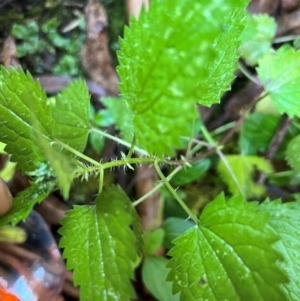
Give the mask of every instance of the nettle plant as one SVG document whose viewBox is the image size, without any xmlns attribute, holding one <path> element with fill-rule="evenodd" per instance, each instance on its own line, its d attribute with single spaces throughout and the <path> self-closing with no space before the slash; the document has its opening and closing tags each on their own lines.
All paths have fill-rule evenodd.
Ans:
<svg viewBox="0 0 300 301">
<path fill-rule="evenodd" d="M 134 278 L 134 271 L 142 261 L 142 278 L 148 289 L 160 300 L 220 300 L 279 300 L 298 300 L 300 295 L 300 240 L 300 205 L 298 201 L 286 203 L 280 201 L 248 202 L 263 194 L 263 188 L 252 179 L 256 169 L 265 173 L 273 173 L 272 165 L 267 159 L 257 156 L 257 151 L 267 146 L 283 114 L 287 114 L 297 129 L 297 119 L 300 115 L 300 52 L 289 46 L 282 46 L 276 51 L 270 48 L 276 27 L 274 20 L 267 16 L 246 17 L 246 2 L 237 0 L 194 1 L 152 0 L 149 12 L 143 11 L 138 20 L 132 19 L 120 43 L 121 49 L 118 54 L 121 99 L 107 98 L 103 101 L 113 115 L 122 138 L 115 137 L 90 125 L 89 114 L 89 95 L 85 82 L 76 80 L 58 95 L 48 99 L 38 83 L 29 74 L 19 70 L 1 68 L 0 119 L 0 141 L 6 145 L 5 150 L 21 172 L 30 177 L 31 186 L 16 196 L 11 210 L 0 218 L 0 225 L 15 224 L 27 217 L 35 204 L 40 202 L 58 188 L 67 201 L 74 179 L 88 180 L 92 177 L 99 177 L 99 191 L 93 205 L 77 205 L 67 213 L 62 222 L 60 247 L 64 248 L 64 256 L 67 260 L 67 267 L 74 270 L 74 285 L 80 285 L 80 300 L 133 300 L 136 294 L 131 282 Z M 252 112 L 254 102 L 244 116 L 245 120 L 240 132 L 237 154 L 222 154 L 223 147 L 199 120 L 196 104 L 208 106 L 219 102 L 221 95 L 230 88 L 239 57 L 238 50 L 249 64 L 257 65 L 258 77 L 265 89 L 264 95 L 255 101 L 259 104 L 263 101 L 273 105 L 277 115 Z M 105 172 L 118 167 L 134 169 L 138 163 L 153 166 L 161 180 L 152 192 L 164 185 L 189 216 L 189 220 L 165 224 L 164 231 L 177 232 L 165 259 L 152 254 L 162 244 L 163 232 L 158 230 L 144 234 L 135 208 L 144 198 L 132 202 L 120 187 L 103 185 Z M 170 182 L 173 177 L 187 175 L 196 166 L 208 170 L 208 165 L 200 163 L 214 152 L 221 157 L 216 167 L 230 194 L 221 193 L 204 207 L 199 217 L 190 209 Z M 83 153 L 91 131 L 130 148 L 127 154 L 121 153 L 119 159 L 99 163 Z M 296 128 L 282 152 L 296 173 L 300 171 L 300 137 Z M 161 171 L 162 166 L 172 171 L 167 175 Z M 176 155 L 179 148 L 186 155 Z"/>
</svg>

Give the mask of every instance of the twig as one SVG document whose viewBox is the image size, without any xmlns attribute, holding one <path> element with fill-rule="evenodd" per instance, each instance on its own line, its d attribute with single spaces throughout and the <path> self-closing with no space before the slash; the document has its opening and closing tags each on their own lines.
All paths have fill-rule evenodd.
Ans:
<svg viewBox="0 0 300 301">
<path fill-rule="evenodd" d="M 256 84 L 261 86 L 262 85 L 261 81 L 257 79 L 258 78 L 251 74 L 251 73 L 243 63 L 244 62 L 238 61 L 238 65 L 240 70 L 248 79 Z"/>
<path fill-rule="evenodd" d="M 284 115 L 280 124 L 272 140 L 269 145 L 268 149 L 265 155 L 265 159 L 271 160 L 273 159 L 279 147 L 283 141 L 286 134 L 288 130 L 291 120 L 287 115 Z M 257 182 L 259 185 L 263 185 L 266 179 L 266 175 L 264 173 L 260 172 Z"/>
<path fill-rule="evenodd" d="M 281 123 L 277 130 L 277 131 L 272 140 L 270 144 L 266 154 L 266 158 L 270 160 L 274 158 L 275 154 L 276 153 L 286 134 L 288 130 L 291 120 L 287 115 L 284 115 Z"/>
<path fill-rule="evenodd" d="M 198 224 L 198 220 L 196 216 L 195 215 L 186 204 L 179 196 L 171 185 L 168 180 L 164 175 L 161 170 L 157 162 L 155 162 L 154 164 L 155 170 L 156 168 L 157 173 L 163 182 L 166 187 L 172 195 L 180 205 L 183 209 L 188 215 L 195 223 L 196 224 Z"/>
<path fill-rule="evenodd" d="M 220 139 L 217 145 L 217 147 L 214 147 L 210 149 L 203 153 L 201 153 L 193 158 L 186 161 L 191 162 L 191 163 L 207 157 L 217 152 L 217 148 L 222 146 L 230 140 L 234 134 L 239 128 L 242 124 L 247 116 L 244 112 L 240 117 L 235 123 L 233 127 Z M 263 95 L 258 98 L 253 100 L 249 105 L 248 107 L 248 111 L 249 111 L 253 108 L 255 104 L 265 97 L 266 97 L 267 93 L 264 93 Z M 178 161 L 176 163 L 181 164 L 179 163 L 186 164 L 186 162 L 182 161 L 183 162 Z"/>
</svg>

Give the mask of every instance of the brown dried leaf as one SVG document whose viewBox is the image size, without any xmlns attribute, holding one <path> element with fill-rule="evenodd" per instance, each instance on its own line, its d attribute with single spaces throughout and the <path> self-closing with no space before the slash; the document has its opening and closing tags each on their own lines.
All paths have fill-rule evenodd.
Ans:
<svg viewBox="0 0 300 301">
<path fill-rule="evenodd" d="M 109 51 L 108 45 L 107 28 L 108 24 L 106 12 L 98 0 L 89 0 L 85 10 L 86 28 L 87 37 L 82 47 L 81 54 L 82 65 L 93 81 L 106 90 L 107 94 L 112 95 L 118 95 L 118 77 L 116 72 L 112 65 L 112 60 Z"/>
</svg>

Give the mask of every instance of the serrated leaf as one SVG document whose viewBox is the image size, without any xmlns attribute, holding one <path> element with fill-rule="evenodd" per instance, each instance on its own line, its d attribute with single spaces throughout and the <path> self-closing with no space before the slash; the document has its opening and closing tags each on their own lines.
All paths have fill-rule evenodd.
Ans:
<svg viewBox="0 0 300 301">
<path fill-rule="evenodd" d="M 41 202 L 55 189 L 56 183 L 54 182 L 43 182 L 41 183 L 32 183 L 30 187 L 27 188 L 16 196 L 13 201 L 13 205 L 9 212 L 4 215 L 0 217 L 0 226 L 5 225 L 12 222 L 12 225 L 16 225 L 19 221 L 25 220 L 32 210 L 34 205 Z"/>
<path fill-rule="evenodd" d="M 291 117 L 295 116 L 300 117 L 300 108 L 298 99 L 300 98 L 300 52 L 293 49 L 294 48 L 282 46 L 276 53 L 265 55 L 259 62 L 259 66 L 257 69 L 259 79 L 262 81 L 265 89 L 269 94 L 274 104 L 280 113 L 286 113 Z"/>
<path fill-rule="evenodd" d="M 228 300 L 232 301 L 251 300 L 267 301 L 272 300 L 280 301 L 287 300 L 280 285 L 289 281 L 276 262 L 283 261 L 283 256 L 272 245 L 278 241 L 278 236 L 268 225 L 269 217 L 267 213 L 257 212 L 257 202 L 246 203 L 242 197 L 236 197 L 226 202 L 223 195 L 219 195 L 216 199 L 205 207 L 200 217 L 199 226 L 192 227 L 174 241 L 175 245 L 168 253 L 172 258 L 167 266 L 172 269 L 168 276 L 168 280 L 173 281 L 173 293 L 181 292 L 180 300 L 199 301 L 197 300 L 221 301 Z"/>
<path fill-rule="evenodd" d="M 1 90 L 0 99 L 0 122 L 1 126 L 0 137 L 0 141 L 7 144 L 5 151 L 12 155 L 11 160 L 18 163 L 18 168 L 25 173 L 30 173 L 36 171 L 45 160 L 43 149 L 39 143 L 38 136 L 42 136 L 49 141 L 59 140 L 64 143 L 80 151 L 84 149 L 89 130 L 88 115 L 88 102 L 89 98 L 87 89 L 83 82 L 78 81 L 68 86 L 56 100 L 56 107 L 53 103 L 48 103 L 46 95 L 42 90 L 38 82 L 35 82 L 29 73 L 24 73 L 22 69 L 17 70 L 11 69 L 7 70 L 1 66 L 0 73 Z"/>
<path fill-rule="evenodd" d="M 245 16 L 245 12 L 244 9 L 239 9 L 228 15 L 228 19 L 224 23 L 226 23 L 224 32 L 214 41 L 213 48 L 217 56 L 213 61 L 209 61 L 208 64 L 209 75 L 205 78 L 201 84 L 201 86 L 206 88 L 205 93 L 203 93 L 198 101 L 201 105 L 207 105 L 209 106 L 213 103 L 219 103 L 221 97 L 223 93 L 231 88 L 231 82 L 235 79 L 234 71 L 238 70 L 237 63 L 239 56 L 237 50 L 240 45 L 240 36 L 243 30 L 242 21 Z"/>
<path fill-rule="evenodd" d="M 25 172 L 35 170 L 39 163 L 43 161 L 43 155 L 35 140 L 34 131 L 32 124 L 32 113 L 37 117 L 37 122 L 43 134 L 47 136 L 51 135 L 52 121 L 50 108 L 47 104 L 47 99 L 46 95 L 41 89 L 39 83 L 34 81 L 29 73 L 25 74 L 21 68 L 17 71 L 11 68 L 7 71 L 2 65 L 0 68 L 0 123 L 1 127 L 0 136 L 0 141 L 6 144 L 5 151 L 11 155 L 11 162 L 18 162 L 18 168 Z"/>
<path fill-rule="evenodd" d="M 144 283 L 146 287 L 157 300 L 162 301 L 179 301 L 179 295 L 172 295 L 172 285 L 166 281 L 169 269 L 166 268 L 166 263 L 167 265 L 168 260 L 162 257 L 150 255 L 146 255 L 142 267 L 142 278 Z"/>
<path fill-rule="evenodd" d="M 58 179 L 58 185 L 62 192 L 64 199 L 68 199 L 69 193 L 76 169 L 76 165 L 77 161 L 74 159 L 66 157 L 63 153 L 59 152 L 52 147 L 48 142 L 42 135 L 38 135 L 39 144 L 43 150 L 44 154 Z"/>
<path fill-rule="evenodd" d="M 276 33 L 277 25 L 273 17 L 271 17 L 265 14 L 258 14 L 250 15 L 250 13 L 245 21 L 245 28 L 241 36 L 242 44 L 239 48 L 239 51 L 244 59 L 248 62 L 247 63 L 253 66 L 257 64 L 258 60 L 270 51 L 272 41 Z"/>
<path fill-rule="evenodd" d="M 300 135 L 298 135 L 291 140 L 287 147 L 286 152 L 286 158 L 289 164 L 292 168 L 298 172 L 300 172 L 300 159 L 299 155 L 300 145 Z"/>
<path fill-rule="evenodd" d="M 92 206 L 76 206 L 70 211 L 66 213 L 66 217 L 62 222 L 62 227 L 59 231 L 63 236 L 60 243 L 61 247 L 65 248 L 63 255 L 67 260 L 67 269 L 74 269 L 74 281 L 75 285 L 80 285 L 80 300 L 107 300 L 126 301 L 135 297 L 135 293 L 129 281 L 135 277 L 133 272 L 135 263 L 139 255 L 136 251 L 137 238 L 131 228 L 133 222 L 132 207 L 131 203 L 126 195 L 120 188 L 113 186 L 99 195 L 96 200 L 96 204 Z"/>
<path fill-rule="evenodd" d="M 187 230 L 195 225 L 192 221 L 186 219 L 175 217 L 170 217 L 163 221 L 162 228 L 163 228 L 165 232 L 164 241 L 164 246 L 168 249 L 170 249 L 175 245 L 171 242 Z"/>
<path fill-rule="evenodd" d="M 120 64 L 118 71 L 121 80 L 120 87 L 121 92 L 133 115 L 134 132 L 137 139 L 137 145 L 145 149 L 150 153 L 160 156 L 166 154 L 173 155 L 175 147 L 181 147 L 180 136 L 186 136 L 190 134 L 189 125 L 196 116 L 195 104 L 200 98 L 204 104 L 203 94 L 207 93 L 206 80 L 210 73 L 211 64 L 217 56 L 213 44 L 223 32 L 222 25 L 226 27 L 225 18 L 238 6 L 242 11 L 247 3 L 243 1 L 227 1 L 225 5 L 224 1 L 206 1 L 196 2 L 191 0 L 179 1 L 174 11 L 174 1 L 170 0 L 163 1 L 153 0 L 150 6 L 149 12 L 142 11 L 138 20 L 131 19 L 130 28 L 125 28 L 124 39 L 120 43 L 121 49 L 118 54 Z M 209 99 L 205 104 L 210 105 L 219 99 Z"/>
<path fill-rule="evenodd" d="M 284 289 L 289 301 L 298 301 L 300 294 L 300 283 L 298 275 L 300 274 L 300 244 L 299 240 L 300 232 L 300 202 L 291 202 L 283 204 L 279 201 L 264 201 L 258 208 L 259 211 L 270 213 L 271 218 L 269 222 L 270 226 L 274 229 L 281 239 L 275 244 L 275 248 L 285 256 L 285 262 L 279 264 L 286 271 L 288 276 L 289 276 L 290 282 L 286 284 L 283 284 Z"/>
<path fill-rule="evenodd" d="M 255 169 L 267 173 L 274 172 L 271 163 L 267 160 L 261 157 L 252 156 L 236 155 L 226 155 L 225 159 L 227 163 L 226 165 L 223 160 L 220 160 L 217 167 L 218 172 L 223 181 L 227 184 L 230 191 L 233 195 L 243 194 L 243 196 L 247 197 L 254 197 L 262 195 L 264 192 L 264 187 L 255 183 L 253 179 Z"/>
<path fill-rule="evenodd" d="M 94 121 L 98 126 L 103 127 L 107 127 L 112 126 L 115 122 L 115 120 L 113 116 L 109 110 L 103 109 L 99 111 L 95 114 Z M 104 103 L 103 101 L 104 97 L 100 99 Z"/>
<path fill-rule="evenodd" d="M 89 109 L 90 99 L 87 85 L 81 80 L 77 80 L 72 82 L 59 94 L 54 98 L 52 98 L 51 105 L 51 112 L 54 120 L 52 134 L 54 138 L 66 144 L 80 152 L 83 152 L 86 145 L 90 128 L 89 119 Z"/>
</svg>

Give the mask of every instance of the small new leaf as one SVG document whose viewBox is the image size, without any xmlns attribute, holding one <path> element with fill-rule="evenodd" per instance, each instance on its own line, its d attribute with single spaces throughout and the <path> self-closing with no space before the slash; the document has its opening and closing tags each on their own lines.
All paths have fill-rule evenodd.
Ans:
<svg viewBox="0 0 300 301">
<path fill-rule="evenodd" d="M 241 194 L 245 197 L 252 197 L 259 196 L 264 193 L 264 187 L 255 183 L 253 179 L 255 169 L 267 173 L 271 173 L 273 170 L 271 163 L 265 159 L 261 157 L 252 156 L 234 155 L 228 155 L 224 156 L 225 162 L 222 160 L 219 161 L 217 169 L 223 181 L 227 184 L 230 191 L 233 195 Z"/>
<path fill-rule="evenodd" d="M 239 48 L 239 51 L 244 59 L 252 66 L 256 65 L 259 59 L 269 52 L 271 47 L 271 43 L 276 33 L 277 26 L 275 20 L 271 17 L 265 14 L 258 14 L 250 15 L 250 13 L 245 21 L 245 28 L 241 36 L 242 44 Z"/>
<path fill-rule="evenodd" d="M 279 201 L 265 201 L 257 208 L 261 212 L 265 212 L 269 213 L 271 217 L 269 223 L 279 236 L 280 240 L 275 245 L 275 249 L 284 254 L 285 261 L 279 264 L 286 271 L 288 276 L 289 276 L 290 282 L 282 285 L 289 301 L 298 301 L 300 294 L 300 285 L 298 277 L 300 270 L 299 254 L 300 246 L 299 238 L 300 234 L 300 226 L 299 222 L 300 218 L 300 205 L 299 201 L 286 203 L 284 204 Z"/>
<path fill-rule="evenodd" d="M 279 267 L 277 263 L 283 260 L 283 256 L 272 245 L 278 241 L 278 236 L 268 225 L 269 217 L 267 213 L 257 212 L 257 203 L 246 203 L 242 197 L 236 197 L 226 202 L 223 195 L 219 195 L 216 199 L 205 207 L 200 217 L 199 226 L 195 226 L 186 231 L 183 235 L 174 240 L 175 246 L 170 250 L 169 254 L 172 258 L 167 266 L 171 269 L 167 279 L 173 282 L 173 293 L 181 292 L 180 300 L 198 301 L 198 300 L 221 301 L 228 300 L 232 301 L 251 300 L 268 301 L 272 300 L 281 301 L 288 300 L 283 292 L 282 284 L 287 283 L 287 278 Z"/>
<path fill-rule="evenodd" d="M 75 206 L 73 210 L 67 212 L 66 217 L 62 222 L 62 227 L 59 231 L 63 236 L 59 245 L 65 249 L 63 254 L 67 261 L 67 265 L 68 269 L 74 269 L 74 281 L 75 285 L 80 285 L 80 300 L 99 300 L 126 301 L 135 298 L 135 293 L 130 282 L 134 277 L 134 267 L 139 255 L 137 252 L 137 238 L 131 228 L 134 221 L 131 202 L 125 194 L 120 188 L 114 186 L 99 195 L 96 200 L 96 204 L 92 206 Z"/>
<path fill-rule="evenodd" d="M 300 108 L 299 104 L 300 92 L 300 51 L 296 51 L 292 48 L 283 46 L 275 53 L 266 55 L 259 61 L 259 66 L 257 70 L 259 78 L 262 82 L 266 90 L 269 94 L 274 104 L 280 113 L 286 113 L 291 117 L 295 116 L 300 117 Z"/>
<path fill-rule="evenodd" d="M 25 190 L 21 192 L 14 198 L 12 207 L 8 213 L 0 217 L 0 226 L 5 225 L 12 222 L 12 225 L 16 225 L 19 221 L 25 220 L 32 210 L 34 205 L 41 202 L 55 189 L 56 183 L 54 182 L 43 182 L 41 183 L 32 183 L 30 187 L 26 188 Z"/>
</svg>

